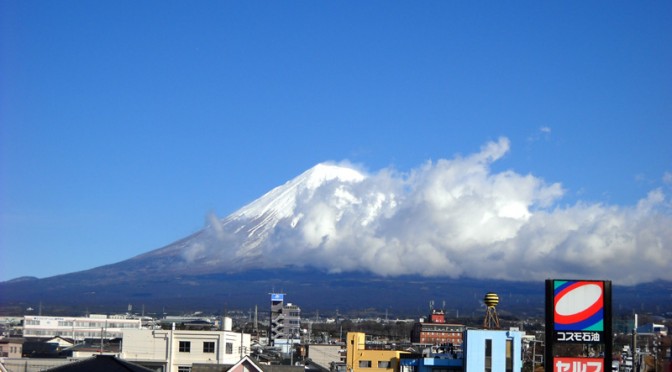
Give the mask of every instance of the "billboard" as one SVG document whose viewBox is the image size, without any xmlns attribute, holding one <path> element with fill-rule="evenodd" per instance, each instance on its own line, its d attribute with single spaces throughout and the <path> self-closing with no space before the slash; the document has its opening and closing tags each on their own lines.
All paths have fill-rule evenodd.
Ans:
<svg viewBox="0 0 672 372">
<path fill-rule="evenodd" d="M 558 342 L 572 342 L 601 343 L 604 335 L 604 316 L 605 304 L 604 281 L 574 281 L 554 280 L 553 285 L 553 318 L 554 340 Z"/>
<path fill-rule="evenodd" d="M 605 372 L 604 365 L 604 360 L 600 358 L 555 358 L 553 362 L 553 372 Z"/>
<path fill-rule="evenodd" d="M 271 296 L 271 301 L 284 301 L 284 294 L 276 293 L 272 293 Z"/>
<path fill-rule="evenodd" d="M 612 342 L 613 336 L 611 326 L 611 282 L 599 280 L 567 280 L 547 279 L 546 284 L 546 357 L 547 362 L 546 371 L 561 371 L 565 372 L 578 371 L 586 372 L 595 371 L 603 371 L 605 365 L 610 366 L 611 362 Z M 572 355 L 571 350 L 593 350 L 605 357 L 597 358 L 587 354 Z"/>
</svg>

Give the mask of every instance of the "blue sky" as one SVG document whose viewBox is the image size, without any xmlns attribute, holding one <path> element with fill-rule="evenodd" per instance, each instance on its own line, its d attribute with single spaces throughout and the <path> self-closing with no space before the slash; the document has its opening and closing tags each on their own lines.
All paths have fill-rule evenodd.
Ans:
<svg viewBox="0 0 672 372">
<path fill-rule="evenodd" d="M 45 277 L 116 262 L 170 243 L 202 228 L 209 212 L 225 216 L 318 163 L 347 160 L 373 172 L 390 167 L 406 173 L 430 161 L 475 153 L 486 143 L 504 136 L 510 140 L 510 151 L 492 166 L 495 172 L 509 169 L 563 185 L 565 194 L 558 204 L 597 203 L 606 206 L 632 206 L 656 188 L 669 195 L 672 177 L 672 2 L 441 2 L 323 1 L 261 2 L 2 1 L 0 9 L 0 281 L 26 275 Z"/>
</svg>

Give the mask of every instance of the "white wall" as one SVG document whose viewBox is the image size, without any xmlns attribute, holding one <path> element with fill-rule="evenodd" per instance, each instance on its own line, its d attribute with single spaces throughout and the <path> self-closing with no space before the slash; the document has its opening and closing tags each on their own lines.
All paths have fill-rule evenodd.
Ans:
<svg viewBox="0 0 672 372">
<path fill-rule="evenodd" d="M 190 366 L 194 363 L 235 364 L 244 356 L 250 354 L 250 335 L 233 332 L 222 331 L 156 330 L 125 330 L 123 334 L 122 349 L 122 359 L 134 362 L 163 362 L 167 367 L 167 372 L 176 371 L 178 366 Z M 214 343 L 214 352 L 204 352 L 204 342 Z M 180 351 L 180 342 L 189 342 L 189 351 Z"/>
<path fill-rule="evenodd" d="M 138 319 L 119 319 L 116 317 L 108 318 L 104 315 L 93 315 L 89 317 L 64 317 L 32 316 L 26 315 L 24 318 L 23 333 L 24 337 L 53 337 L 58 336 L 80 340 L 87 338 L 100 338 L 102 333 L 103 337 L 108 339 L 120 337 L 123 329 L 139 329 L 142 322 Z"/>
</svg>

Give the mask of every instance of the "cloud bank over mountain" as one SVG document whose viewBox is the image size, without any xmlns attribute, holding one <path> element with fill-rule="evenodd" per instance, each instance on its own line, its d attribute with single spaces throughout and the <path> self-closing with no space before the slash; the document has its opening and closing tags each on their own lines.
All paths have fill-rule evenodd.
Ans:
<svg viewBox="0 0 672 372">
<path fill-rule="evenodd" d="M 349 164 L 321 164 L 265 195 L 256 201 L 223 219 L 212 217 L 200 237 L 183 243 L 180 249 L 185 260 L 221 266 L 229 263 L 252 262 L 258 267 L 314 266 L 331 272 L 365 271 L 385 276 L 413 275 L 502 279 L 528 281 L 549 278 L 591 278 L 612 280 L 618 284 L 633 284 L 661 279 L 672 280 L 669 254 L 672 250 L 672 217 L 670 205 L 662 189 L 654 189 L 634 206 L 619 206 L 580 202 L 569 206 L 559 205 L 565 192 L 559 183 L 547 183 L 540 178 L 511 171 L 493 172 L 490 166 L 507 153 L 510 145 L 507 138 L 483 145 L 479 152 L 467 156 L 428 162 L 405 174 L 388 168 L 369 174 Z"/>
</svg>

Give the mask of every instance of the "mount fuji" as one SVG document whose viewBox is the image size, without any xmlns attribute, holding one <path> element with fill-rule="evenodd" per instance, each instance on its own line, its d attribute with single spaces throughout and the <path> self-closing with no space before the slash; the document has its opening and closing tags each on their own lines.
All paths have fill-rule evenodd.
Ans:
<svg viewBox="0 0 672 372">
<path fill-rule="evenodd" d="M 201 231 L 167 246 L 133 258 L 123 264 L 139 267 L 147 274 L 155 275 L 170 272 L 175 274 L 237 272 L 253 269 L 272 269 L 309 266 L 325 268 L 325 263 L 317 261 L 307 261 L 311 255 L 306 250 L 317 250 L 326 249 L 325 241 L 335 232 L 333 227 L 310 225 L 303 231 L 304 225 L 312 224 L 311 217 L 298 210 L 300 206 L 310 205 L 317 199 L 321 207 L 328 208 L 336 215 L 336 222 L 361 201 L 356 198 L 352 189 L 367 178 L 353 168 L 324 164 L 319 164 L 281 186 L 274 189 L 223 219 L 218 219 L 213 215 L 209 216 L 209 224 Z M 373 217 L 377 211 L 374 206 L 368 210 Z M 306 235 L 306 229 L 317 235 L 313 237 Z M 297 239 L 298 235 L 305 239 Z"/>
<path fill-rule="evenodd" d="M 512 172 L 492 173 L 488 166 L 508 150 L 508 141 L 490 144 L 472 156 L 428 164 L 404 176 L 389 169 L 371 175 L 350 165 L 319 164 L 224 218 L 210 215 L 204 229 L 168 245 L 120 262 L 83 271 L 41 279 L 22 278 L 0 283 L 0 313 L 18 313 L 41 302 L 55 309 L 121 310 L 130 303 L 173 309 L 202 309 L 243 308 L 266 303 L 269 291 L 287 291 L 291 299 L 309 308 L 336 308 L 377 307 L 402 311 L 417 310 L 430 300 L 454 300 L 450 307 L 464 311 L 479 311 L 483 294 L 492 290 L 500 292 L 501 302 L 520 313 L 543 313 L 543 278 L 595 274 L 606 279 L 617 272 L 626 284 L 643 284 L 639 287 L 620 287 L 614 298 L 637 300 L 637 307 L 660 305 L 657 294 L 670 291 L 670 282 L 654 270 L 644 273 L 654 277 L 633 279 L 617 266 L 598 269 L 585 262 L 572 263 L 557 252 L 569 251 L 583 238 L 583 231 L 589 231 L 593 240 L 600 238 L 600 209 L 582 206 L 560 210 L 553 204 L 563 193 L 559 184 L 548 184 L 537 178 Z M 667 217 L 639 211 L 637 226 L 666 226 Z M 353 300 L 353 296 L 368 299 L 366 305 Z M 582 220 L 584 209 L 589 209 L 591 219 Z M 571 228 L 560 228 L 568 220 Z M 657 223 L 644 224 L 647 218 Z M 532 251 L 530 240 L 538 247 Z"/>
</svg>

